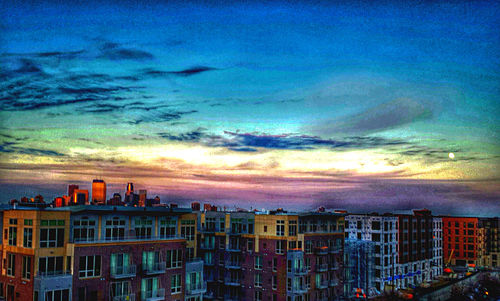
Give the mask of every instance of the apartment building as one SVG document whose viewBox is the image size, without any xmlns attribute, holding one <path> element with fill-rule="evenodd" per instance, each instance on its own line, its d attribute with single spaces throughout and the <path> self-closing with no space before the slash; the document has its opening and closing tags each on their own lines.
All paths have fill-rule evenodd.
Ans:
<svg viewBox="0 0 500 301">
<path fill-rule="evenodd" d="M 465 266 L 469 264 L 474 265 L 479 265 L 479 256 L 482 243 L 481 242 L 483 235 L 480 238 L 479 219 L 475 217 L 460 217 L 442 216 L 443 228 L 443 255 L 446 264 L 449 261 L 451 265 L 458 266 Z"/>
<path fill-rule="evenodd" d="M 69 300 L 72 289 L 72 283 L 70 274 L 72 253 L 69 244 L 69 233 L 70 217 L 69 212 L 48 210 L 28 207 L 24 208 L 10 208 L 3 210 L 2 227 L 4 233 L 2 243 L 2 272 L 0 278 L 0 295 L 10 301 L 57 300 L 55 301 Z"/>
<path fill-rule="evenodd" d="M 482 251 L 480 255 L 479 261 L 479 266 L 486 267 L 484 268 L 498 269 L 500 266 L 500 218 L 496 217 L 492 218 L 479 218 L 478 226 L 480 231 L 482 232 L 484 238 L 482 247 Z"/>
<path fill-rule="evenodd" d="M 342 275 L 341 267 L 343 243 L 343 230 L 344 224 L 343 215 L 331 213 L 288 213 L 282 210 L 267 212 L 225 212 L 209 211 L 199 212 L 200 226 L 200 250 L 205 263 L 205 277 L 208 283 L 207 293 L 203 297 L 221 300 L 291 300 L 297 301 L 308 300 L 333 300 L 343 294 L 340 280 Z"/>
<path fill-rule="evenodd" d="M 55 208 L 40 206 L 36 208 L 9 208 L 2 211 L 2 228 L 4 232 L 2 243 L 2 274 L 0 278 L 0 295 L 9 300 L 34 301 L 60 301 L 73 300 L 92 301 L 179 300 L 198 301 L 202 300 L 206 287 L 203 277 L 203 261 L 196 258 L 197 217 L 189 209 L 158 207 L 141 208 L 117 206 L 78 206 Z"/>
<path fill-rule="evenodd" d="M 374 278 L 365 280 L 372 284 L 372 287 L 364 288 L 369 290 L 368 295 L 375 295 L 383 292 L 386 287 L 402 288 L 404 285 L 402 277 L 399 277 L 400 271 L 398 245 L 398 217 L 391 215 L 383 215 L 356 214 L 345 216 L 346 226 L 346 240 L 350 240 L 350 244 L 354 244 L 353 240 L 366 241 L 373 242 L 372 257 L 373 255 L 373 265 L 366 265 L 366 269 L 355 269 L 351 266 L 357 263 L 352 261 L 347 263 L 350 273 L 346 279 L 346 282 L 355 282 L 360 276 L 356 273 L 362 273 L 368 277 Z M 350 285 L 346 285 L 346 295 L 351 296 L 357 292 L 358 287 L 353 287 L 351 283 Z"/>
<path fill-rule="evenodd" d="M 430 278 L 432 279 L 439 275 L 442 275 L 443 271 L 443 231 L 442 226 L 443 228 L 442 218 L 438 217 L 433 217 L 432 221 L 433 225 L 433 238 L 432 236 L 433 242 L 432 256 L 431 267 L 431 273 Z"/>
</svg>

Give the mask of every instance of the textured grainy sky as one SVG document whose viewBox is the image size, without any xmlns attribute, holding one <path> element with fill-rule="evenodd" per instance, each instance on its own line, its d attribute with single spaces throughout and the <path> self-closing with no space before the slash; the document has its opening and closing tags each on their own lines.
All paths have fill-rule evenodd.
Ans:
<svg viewBox="0 0 500 301">
<path fill-rule="evenodd" d="M 498 2 L 415 3 L 410 5 L 397 1 L 374 4 L 358 1 L 343 3 L 321 2 L 229 3 L 185 2 L 156 3 L 116 2 L 112 4 L 55 1 L 5 4 L 1 11 L 0 60 L 0 189 L 5 200 L 42 193 L 47 199 L 65 193 L 67 183 L 77 183 L 89 188 L 92 178 L 101 177 L 109 184 L 108 194 L 123 192 L 129 180 L 164 200 L 181 202 L 192 200 L 212 201 L 229 206 L 306 209 L 321 206 L 357 211 L 403 209 L 427 207 L 439 213 L 495 215 L 500 211 L 500 149 L 499 145 L 500 87 L 500 6 Z"/>
</svg>

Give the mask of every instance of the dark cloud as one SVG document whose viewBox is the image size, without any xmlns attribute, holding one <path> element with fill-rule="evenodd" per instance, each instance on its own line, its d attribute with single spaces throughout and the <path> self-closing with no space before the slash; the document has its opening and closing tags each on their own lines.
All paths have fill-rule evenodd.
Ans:
<svg viewBox="0 0 500 301">
<path fill-rule="evenodd" d="M 18 144 L 14 142 L 5 142 L 5 141 L 0 144 L 0 152 L 3 153 L 12 153 L 21 154 L 32 155 L 43 156 L 41 155 L 48 156 L 52 156 L 59 157 L 66 156 L 65 154 L 55 151 L 35 148 L 31 148 L 16 146 Z"/>
<path fill-rule="evenodd" d="M 216 68 L 204 66 L 195 66 L 197 67 L 193 67 L 186 69 L 178 71 L 171 71 L 167 73 L 181 76 L 190 76 L 204 72 L 216 70 L 219 70 Z"/>
<path fill-rule="evenodd" d="M 152 54 L 146 51 L 136 49 L 128 48 L 121 47 L 119 44 L 111 42 L 106 42 L 100 47 L 101 53 L 100 57 L 112 60 L 147 60 L 155 58 Z"/>
<path fill-rule="evenodd" d="M 374 148 L 384 146 L 401 146 L 409 144 L 403 140 L 380 138 L 382 137 L 348 137 L 341 140 L 325 139 L 315 136 L 285 134 L 277 135 L 244 133 L 225 131 L 223 135 L 219 135 L 207 134 L 204 129 L 198 129 L 190 132 L 179 134 L 174 134 L 162 132 L 157 134 L 160 137 L 174 141 L 199 142 L 207 146 L 218 147 L 226 147 L 235 151 L 246 152 L 256 152 L 257 148 L 272 149 L 279 149 L 302 150 L 313 149 L 319 147 L 336 148 L 340 149 L 345 148 Z"/>
<path fill-rule="evenodd" d="M 21 59 L 19 60 L 20 66 L 16 69 L 12 72 L 19 74 L 34 74 L 32 73 L 39 74 L 43 74 L 43 69 L 39 66 L 33 61 L 28 59 Z"/>
<path fill-rule="evenodd" d="M 433 114 L 432 109 L 422 102 L 406 99 L 399 99 L 387 102 L 369 109 L 361 113 L 341 118 L 324 121 L 305 129 L 308 131 L 322 135 L 327 135 L 329 136 L 340 133 L 345 134 L 369 133 L 381 131 L 418 121 L 432 118 Z"/>
</svg>

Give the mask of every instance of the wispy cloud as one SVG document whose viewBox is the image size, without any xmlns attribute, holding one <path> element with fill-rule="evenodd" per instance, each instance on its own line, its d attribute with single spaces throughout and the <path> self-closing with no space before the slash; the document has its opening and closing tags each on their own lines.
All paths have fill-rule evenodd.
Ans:
<svg viewBox="0 0 500 301">
<path fill-rule="evenodd" d="M 408 99 L 397 99 L 375 106 L 360 113 L 330 120 L 325 120 L 305 129 L 317 134 L 329 136 L 341 133 L 342 135 L 357 134 L 365 134 L 382 131 L 407 124 L 420 120 L 430 119 L 433 115 L 431 108 L 422 102 Z"/>
</svg>

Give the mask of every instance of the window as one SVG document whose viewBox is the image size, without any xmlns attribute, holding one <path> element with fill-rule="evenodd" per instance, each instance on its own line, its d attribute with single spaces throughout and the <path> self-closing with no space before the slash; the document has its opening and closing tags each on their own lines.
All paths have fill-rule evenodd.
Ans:
<svg viewBox="0 0 500 301">
<path fill-rule="evenodd" d="M 22 269 L 22 278 L 25 279 L 31 279 L 31 266 L 32 258 L 29 256 L 23 256 Z"/>
<path fill-rule="evenodd" d="M 255 291 L 255 299 L 253 300 L 258 301 L 262 301 L 262 292 L 260 291 Z"/>
<path fill-rule="evenodd" d="M 112 219 L 106 220 L 105 225 L 105 239 L 108 240 L 120 240 L 125 238 L 125 233 L 126 223 L 125 219 L 118 217 L 113 217 Z"/>
<path fill-rule="evenodd" d="M 13 218 L 9 219 L 9 224 L 12 225 L 17 225 L 18 223 L 17 224 L 17 219 L 11 219 Z"/>
<path fill-rule="evenodd" d="M 275 290 L 277 289 L 277 277 L 276 275 L 272 275 L 272 289 Z"/>
<path fill-rule="evenodd" d="M 254 220 L 252 219 L 248 219 L 248 232 L 249 234 L 253 234 L 254 232 Z"/>
<path fill-rule="evenodd" d="M 141 292 L 142 298 L 140 299 L 144 300 L 148 298 L 154 298 L 158 296 L 159 290 L 159 281 L 158 277 L 153 277 L 155 278 L 150 278 L 142 279 L 141 288 L 142 294 Z M 173 277 L 175 276 L 177 275 L 173 275 Z"/>
<path fill-rule="evenodd" d="M 32 244 L 33 230 L 32 228 L 24 228 L 23 243 L 23 247 L 28 248 L 32 248 Z"/>
<path fill-rule="evenodd" d="M 65 220 L 41 220 L 40 239 L 40 247 L 43 248 L 64 247 L 64 230 Z"/>
<path fill-rule="evenodd" d="M 308 240 L 309 241 L 305 241 L 305 252 L 310 254 L 311 252 L 312 254 L 312 241 Z"/>
<path fill-rule="evenodd" d="M 130 282 L 128 281 L 124 281 L 120 282 L 112 282 L 111 284 L 111 288 L 110 292 L 111 296 L 111 300 L 113 300 L 115 296 L 116 297 L 126 296 L 129 295 L 130 291 Z M 128 300 L 125 298 L 117 298 L 120 300 Z"/>
<path fill-rule="evenodd" d="M 11 253 L 7 254 L 7 275 L 10 276 L 15 276 L 15 254 L 9 254 Z"/>
<path fill-rule="evenodd" d="M 160 265 L 160 252 L 158 251 L 143 251 L 142 262 L 142 264 L 143 270 L 152 271 L 164 270 L 165 268 L 164 266 Z"/>
<path fill-rule="evenodd" d="M 297 245 L 297 242 L 295 241 L 289 241 L 289 245 L 288 249 L 292 249 L 290 250 L 296 249 Z"/>
<path fill-rule="evenodd" d="M 127 252 L 123 254 L 111 254 L 110 267 L 111 276 L 112 275 L 119 275 L 128 274 L 132 272 L 131 268 L 130 267 L 130 256 Z"/>
<path fill-rule="evenodd" d="M 262 287 L 262 274 L 260 273 L 256 273 L 254 279 L 254 281 L 255 287 Z"/>
<path fill-rule="evenodd" d="M 33 224 L 33 220 L 31 219 L 25 219 L 24 221 L 24 225 L 27 226 L 32 226 Z"/>
<path fill-rule="evenodd" d="M 160 237 L 165 238 L 171 238 L 176 236 L 177 221 L 174 219 L 161 219 L 160 222 L 159 229 Z"/>
<path fill-rule="evenodd" d="M 79 277 L 81 278 L 96 277 L 101 275 L 101 256 L 97 255 L 93 255 L 95 256 L 81 256 L 79 260 Z"/>
<path fill-rule="evenodd" d="M 277 220 L 276 223 L 276 235 L 279 236 L 284 236 L 285 234 L 285 221 L 283 220 Z"/>
<path fill-rule="evenodd" d="M 219 221 L 219 230 L 220 232 L 224 232 L 225 230 L 225 218 L 223 217 L 224 218 L 220 218 Z"/>
<path fill-rule="evenodd" d="M 276 257 L 273 258 L 272 270 L 275 272 L 277 271 L 278 263 L 278 261 Z"/>
<path fill-rule="evenodd" d="M 95 220 L 91 220 L 87 217 L 82 217 L 81 219 L 73 221 L 73 241 L 75 242 L 86 241 L 94 241 L 95 237 L 96 227 L 96 222 Z"/>
<path fill-rule="evenodd" d="M 264 226 L 264 232 L 267 232 L 267 226 Z"/>
<path fill-rule="evenodd" d="M 215 231 L 216 229 L 216 218 L 214 217 L 210 218 L 208 216 L 205 220 L 205 230 L 210 231 Z"/>
<path fill-rule="evenodd" d="M 277 242 L 276 240 L 276 254 L 284 254 L 284 251 L 286 247 L 286 241 L 282 240 L 278 240 Z"/>
<path fill-rule="evenodd" d="M 17 227 L 9 227 L 9 229 L 8 244 L 11 246 L 16 246 L 17 244 Z"/>
<path fill-rule="evenodd" d="M 63 257 L 61 256 L 55 256 L 57 257 L 51 256 L 53 257 L 40 257 L 39 260 L 39 267 L 38 265 L 39 274 L 44 275 L 57 275 L 62 273 L 63 269 Z"/>
<path fill-rule="evenodd" d="M 255 256 L 255 263 L 254 265 L 255 269 L 260 270 L 262 269 L 262 256 Z"/>
<path fill-rule="evenodd" d="M 69 289 L 64 289 L 62 290 L 58 290 L 46 291 L 45 293 L 45 297 L 44 301 L 64 301 L 69 300 Z"/>
<path fill-rule="evenodd" d="M 182 266 L 182 250 L 177 249 L 175 250 L 167 250 L 166 265 L 167 268 L 181 268 Z"/>
<path fill-rule="evenodd" d="M 138 217 L 134 219 L 135 230 L 135 234 L 137 238 L 143 238 L 141 239 L 147 238 L 151 238 L 152 235 L 153 221 L 152 219 L 144 216 L 142 217 Z"/>
<path fill-rule="evenodd" d="M 287 278 L 287 291 L 291 291 L 292 287 L 292 280 L 291 278 Z"/>
<path fill-rule="evenodd" d="M 252 239 L 248 239 L 247 242 L 247 252 L 251 252 L 254 251 L 254 240 Z"/>
<path fill-rule="evenodd" d="M 187 240 L 190 241 L 194 240 L 195 234 L 195 220 L 181 220 L 181 236 Z"/>
<path fill-rule="evenodd" d="M 172 294 L 176 294 L 181 292 L 181 274 L 173 274 L 171 280 L 171 292 Z"/>
<path fill-rule="evenodd" d="M 297 234 L 297 221 L 295 220 L 291 220 L 293 221 L 289 221 L 289 236 L 296 236 Z"/>
</svg>

